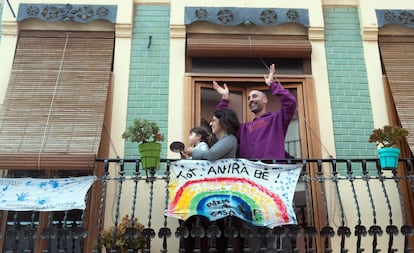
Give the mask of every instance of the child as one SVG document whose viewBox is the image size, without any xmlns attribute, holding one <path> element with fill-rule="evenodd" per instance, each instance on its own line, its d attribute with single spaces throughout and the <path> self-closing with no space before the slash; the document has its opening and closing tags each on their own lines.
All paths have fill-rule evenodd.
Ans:
<svg viewBox="0 0 414 253">
<path fill-rule="evenodd" d="M 195 127 L 190 130 L 189 141 L 190 147 L 194 150 L 207 151 L 212 144 L 213 140 L 213 136 L 211 132 L 207 129 L 204 127 Z M 184 152 L 183 154 L 187 159 L 191 159 L 191 156 L 187 155 Z"/>
<path fill-rule="evenodd" d="M 209 128 L 202 126 L 200 127 L 195 127 L 190 130 L 189 141 L 190 148 L 193 150 L 206 151 L 212 146 L 215 140 L 214 136 Z M 190 235 L 186 238 L 182 238 L 180 242 L 180 248 L 185 250 L 185 252 L 194 252 L 195 243 L 195 239 L 191 235 L 193 225 L 197 224 L 204 227 L 204 229 L 207 229 L 209 223 L 206 217 L 198 216 L 193 216 L 184 221 L 180 220 L 180 226 L 186 227 Z M 201 252 L 208 246 L 206 237 L 200 239 L 200 248 L 203 249 Z M 181 152 L 182 158 L 192 159 L 190 155 L 185 154 L 185 152 Z"/>
</svg>

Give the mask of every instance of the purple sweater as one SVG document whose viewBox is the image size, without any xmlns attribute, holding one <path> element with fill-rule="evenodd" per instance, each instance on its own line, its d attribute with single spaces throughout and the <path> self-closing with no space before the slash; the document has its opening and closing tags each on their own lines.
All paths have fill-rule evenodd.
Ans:
<svg viewBox="0 0 414 253">
<path fill-rule="evenodd" d="M 281 106 L 280 110 L 273 112 L 268 112 L 250 122 L 241 124 L 237 136 L 239 140 L 239 156 L 243 158 L 252 159 L 284 159 L 285 155 L 284 142 L 286 133 L 290 122 L 295 112 L 297 104 L 295 97 L 282 87 L 280 83 L 272 83 L 269 87 L 270 91 L 279 99 Z M 228 107 L 230 101 L 222 98 L 217 106 L 217 109 L 224 109 Z"/>
</svg>

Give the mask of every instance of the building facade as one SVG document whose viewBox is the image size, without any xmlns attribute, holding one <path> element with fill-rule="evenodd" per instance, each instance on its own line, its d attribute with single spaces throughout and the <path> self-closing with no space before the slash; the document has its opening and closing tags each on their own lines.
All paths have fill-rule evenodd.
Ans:
<svg viewBox="0 0 414 253">
<path fill-rule="evenodd" d="M 301 159 L 363 159 L 376 158 L 376 146 L 367 140 L 373 129 L 388 124 L 399 124 L 414 132 L 414 119 L 411 115 L 411 90 L 409 86 L 414 79 L 410 54 L 414 46 L 414 2 L 407 0 L 394 1 L 378 0 L 339 0 L 257 1 L 143 0 L 30 1 L 4 1 L 0 7 L 1 24 L 0 29 L 0 101 L 2 108 L 0 138 L 4 144 L 0 146 L 1 168 L 5 171 L 3 176 L 56 176 L 69 174 L 80 175 L 86 171 L 102 177 L 104 168 L 94 162 L 96 158 L 114 158 L 137 159 L 139 154 L 135 143 L 126 142 L 120 137 L 127 126 L 136 116 L 156 121 L 166 136 L 161 154 L 165 159 L 179 159 L 178 155 L 168 150 L 169 143 L 179 140 L 186 142 L 188 131 L 203 119 L 209 120 L 220 96 L 212 89 L 212 81 L 227 83 L 231 91 L 232 107 L 243 122 L 252 119 L 247 104 L 247 93 L 252 89 L 267 90 L 262 79 L 271 64 L 275 63 L 277 78 L 297 97 L 298 109 L 287 134 L 285 148 L 293 157 Z M 118 201 L 116 193 L 120 183 L 108 184 L 104 211 L 105 225 L 113 220 L 115 203 L 122 208 L 120 213 L 129 212 L 132 191 Z M 153 227 L 162 226 L 164 220 L 162 207 L 153 214 Z M 139 199 L 138 205 L 163 205 L 164 199 Z M 402 152 L 402 157 L 411 157 L 414 137 L 409 136 L 407 145 Z M 99 203 L 100 189 L 97 185 L 92 192 L 90 203 Z M 333 195 L 327 197 L 330 208 L 335 209 L 336 201 Z M 154 185 L 156 191 L 164 192 L 165 182 Z M 162 240 L 154 240 L 157 250 L 162 247 Z M 91 225 L 88 231 L 96 236 L 97 228 Z M 133 168 L 126 167 L 126 175 L 132 175 Z M 177 248 L 178 242 L 173 237 L 171 245 Z M 132 187 L 133 182 L 126 182 L 123 188 Z M 110 170 L 118 173 L 119 167 L 113 166 Z M 340 240 L 331 240 L 332 245 L 340 244 Z M 410 199 L 409 187 L 403 191 Z M 346 173 L 346 168 L 339 168 L 340 173 Z M 12 174 L 13 169 L 24 172 Z M 137 215 L 144 221 L 148 217 Z M 44 171 L 39 174 L 30 171 Z"/>
</svg>

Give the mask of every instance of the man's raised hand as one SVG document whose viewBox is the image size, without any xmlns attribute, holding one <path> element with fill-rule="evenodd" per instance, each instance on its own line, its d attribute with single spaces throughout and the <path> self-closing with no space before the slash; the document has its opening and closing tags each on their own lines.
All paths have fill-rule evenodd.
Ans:
<svg viewBox="0 0 414 253">
<path fill-rule="evenodd" d="M 275 66 L 276 65 L 272 64 L 269 69 L 269 74 L 264 76 L 265 82 L 268 86 L 274 81 L 275 77 Z"/>
</svg>

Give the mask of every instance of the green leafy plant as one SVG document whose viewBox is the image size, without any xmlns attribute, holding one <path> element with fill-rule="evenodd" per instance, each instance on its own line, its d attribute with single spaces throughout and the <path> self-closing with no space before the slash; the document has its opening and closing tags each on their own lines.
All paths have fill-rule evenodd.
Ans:
<svg viewBox="0 0 414 253">
<path fill-rule="evenodd" d="M 385 147 L 393 147 L 397 146 L 399 142 L 407 137 L 409 133 L 408 130 L 399 126 L 392 126 L 386 125 L 382 128 L 374 129 L 372 134 L 370 135 L 369 142 L 371 143 L 375 142 L 376 146 Z"/>
<path fill-rule="evenodd" d="M 101 232 L 101 241 L 103 246 L 108 250 L 115 249 L 117 253 L 127 253 L 129 249 L 133 249 L 135 252 L 142 251 L 145 241 L 144 237 L 142 236 L 142 232 L 145 226 L 138 222 L 137 218 L 132 219 L 125 215 L 117 226 L 116 228 L 113 226 L 106 229 Z M 114 242 L 114 235 L 116 232 L 116 239 Z"/>
<path fill-rule="evenodd" d="M 155 122 L 149 121 L 147 119 L 135 118 L 130 126 L 127 127 L 127 128 L 122 135 L 122 139 L 123 138 L 132 142 L 142 143 L 149 142 L 159 142 L 164 140 L 164 135 L 160 134 L 159 132 L 159 128 Z"/>
</svg>

